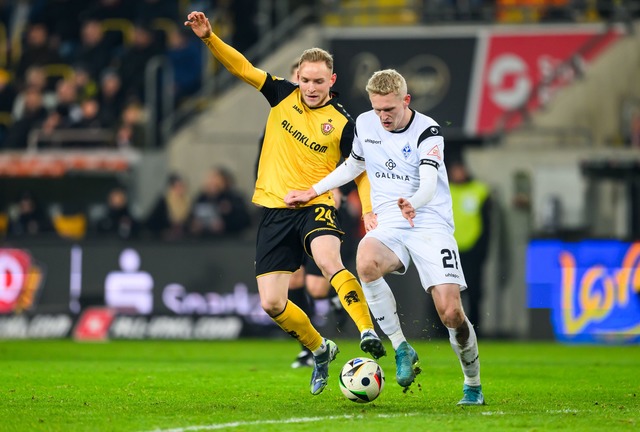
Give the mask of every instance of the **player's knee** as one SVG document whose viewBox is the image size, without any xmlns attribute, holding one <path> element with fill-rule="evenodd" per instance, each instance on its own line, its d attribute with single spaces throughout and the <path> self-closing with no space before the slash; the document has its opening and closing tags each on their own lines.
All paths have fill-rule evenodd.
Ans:
<svg viewBox="0 0 640 432">
<path fill-rule="evenodd" d="M 283 312 L 286 305 L 286 301 L 271 299 L 262 299 L 261 304 L 262 308 L 269 316 L 274 317 L 278 315 Z"/>
<path fill-rule="evenodd" d="M 378 279 L 382 276 L 380 269 L 380 265 L 374 257 L 359 256 L 356 264 L 356 268 L 359 278 L 364 282 L 371 282 Z"/>
<path fill-rule="evenodd" d="M 441 319 L 444 325 L 448 328 L 457 328 L 461 326 L 465 322 L 463 308 L 459 305 L 452 305 L 445 308 L 441 315 Z"/>
</svg>

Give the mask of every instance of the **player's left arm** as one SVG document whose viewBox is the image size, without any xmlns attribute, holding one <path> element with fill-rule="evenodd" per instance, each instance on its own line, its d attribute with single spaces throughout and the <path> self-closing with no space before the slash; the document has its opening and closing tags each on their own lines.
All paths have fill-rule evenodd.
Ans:
<svg viewBox="0 0 640 432">
<path fill-rule="evenodd" d="M 409 221 L 413 228 L 413 219 L 416 214 L 416 210 L 426 205 L 432 200 L 435 195 L 438 177 L 438 171 L 442 162 L 442 158 L 444 143 L 439 126 L 431 126 L 420 136 L 418 146 L 420 158 L 419 172 L 420 182 L 419 186 L 414 195 L 408 198 L 399 198 L 398 204 L 404 217 Z"/>
</svg>

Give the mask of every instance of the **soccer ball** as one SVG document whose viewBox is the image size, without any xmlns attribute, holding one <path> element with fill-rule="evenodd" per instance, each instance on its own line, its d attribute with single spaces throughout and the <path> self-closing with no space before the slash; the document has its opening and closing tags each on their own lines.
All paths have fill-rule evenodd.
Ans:
<svg viewBox="0 0 640 432">
<path fill-rule="evenodd" d="M 358 357 L 350 360 L 344 365 L 340 373 L 339 380 L 339 385 L 341 390 L 345 397 L 354 402 L 363 403 L 367 403 L 376 399 L 380 394 L 384 388 L 385 378 L 383 370 L 377 362 L 369 358 L 363 357 Z"/>
</svg>

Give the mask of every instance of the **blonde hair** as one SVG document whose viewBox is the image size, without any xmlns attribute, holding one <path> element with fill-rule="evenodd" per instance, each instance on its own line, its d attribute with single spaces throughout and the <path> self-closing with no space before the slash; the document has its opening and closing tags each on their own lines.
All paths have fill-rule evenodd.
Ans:
<svg viewBox="0 0 640 432">
<path fill-rule="evenodd" d="M 368 81 L 366 86 L 366 90 L 369 95 L 374 94 L 381 95 L 394 94 L 401 97 L 407 94 L 407 86 L 406 81 L 402 75 L 392 68 L 375 72 Z"/>
<path fill-rule="evenodd" d="M 333 67 L 334 63 L 332 55 L 328 52 L 323 49 L 315 47 L 306 50 L 301 54 L 298 65 L 300 65 L 305 62 L 324 62 L 329 70 L 333 73 Z"/>
</svg>

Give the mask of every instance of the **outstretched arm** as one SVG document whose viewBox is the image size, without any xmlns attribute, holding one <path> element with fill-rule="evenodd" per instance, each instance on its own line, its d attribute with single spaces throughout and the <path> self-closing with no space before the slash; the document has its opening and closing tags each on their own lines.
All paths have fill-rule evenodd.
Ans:
<svg viewBox="0 0 640 432">
<path fill-rule="evenodd" d="M 341 186 L 354 179 L 365 170 L 364 161 L 358 161 L 352 158 L 349 158 L 340 165 L 323 179 L 305 191 L 291 191 L 286 195 L 284 200 L 287 207 L 294 208 L 311 200 L 319 195 L 337 187 Z"/>
<path fill-rule="evenodd" d="M 203 12 L 194 11 L 188 14 L 184 25 L 191 28 L 195 35 L 201 38 L 215 57 L 229 72 L 256 88 L 260 89 L 264 83 L 266 78 L 266 72 L 253 66 L 242 54 L 219 38 L 213 31 L 209 20 Z"/>
</svg>

